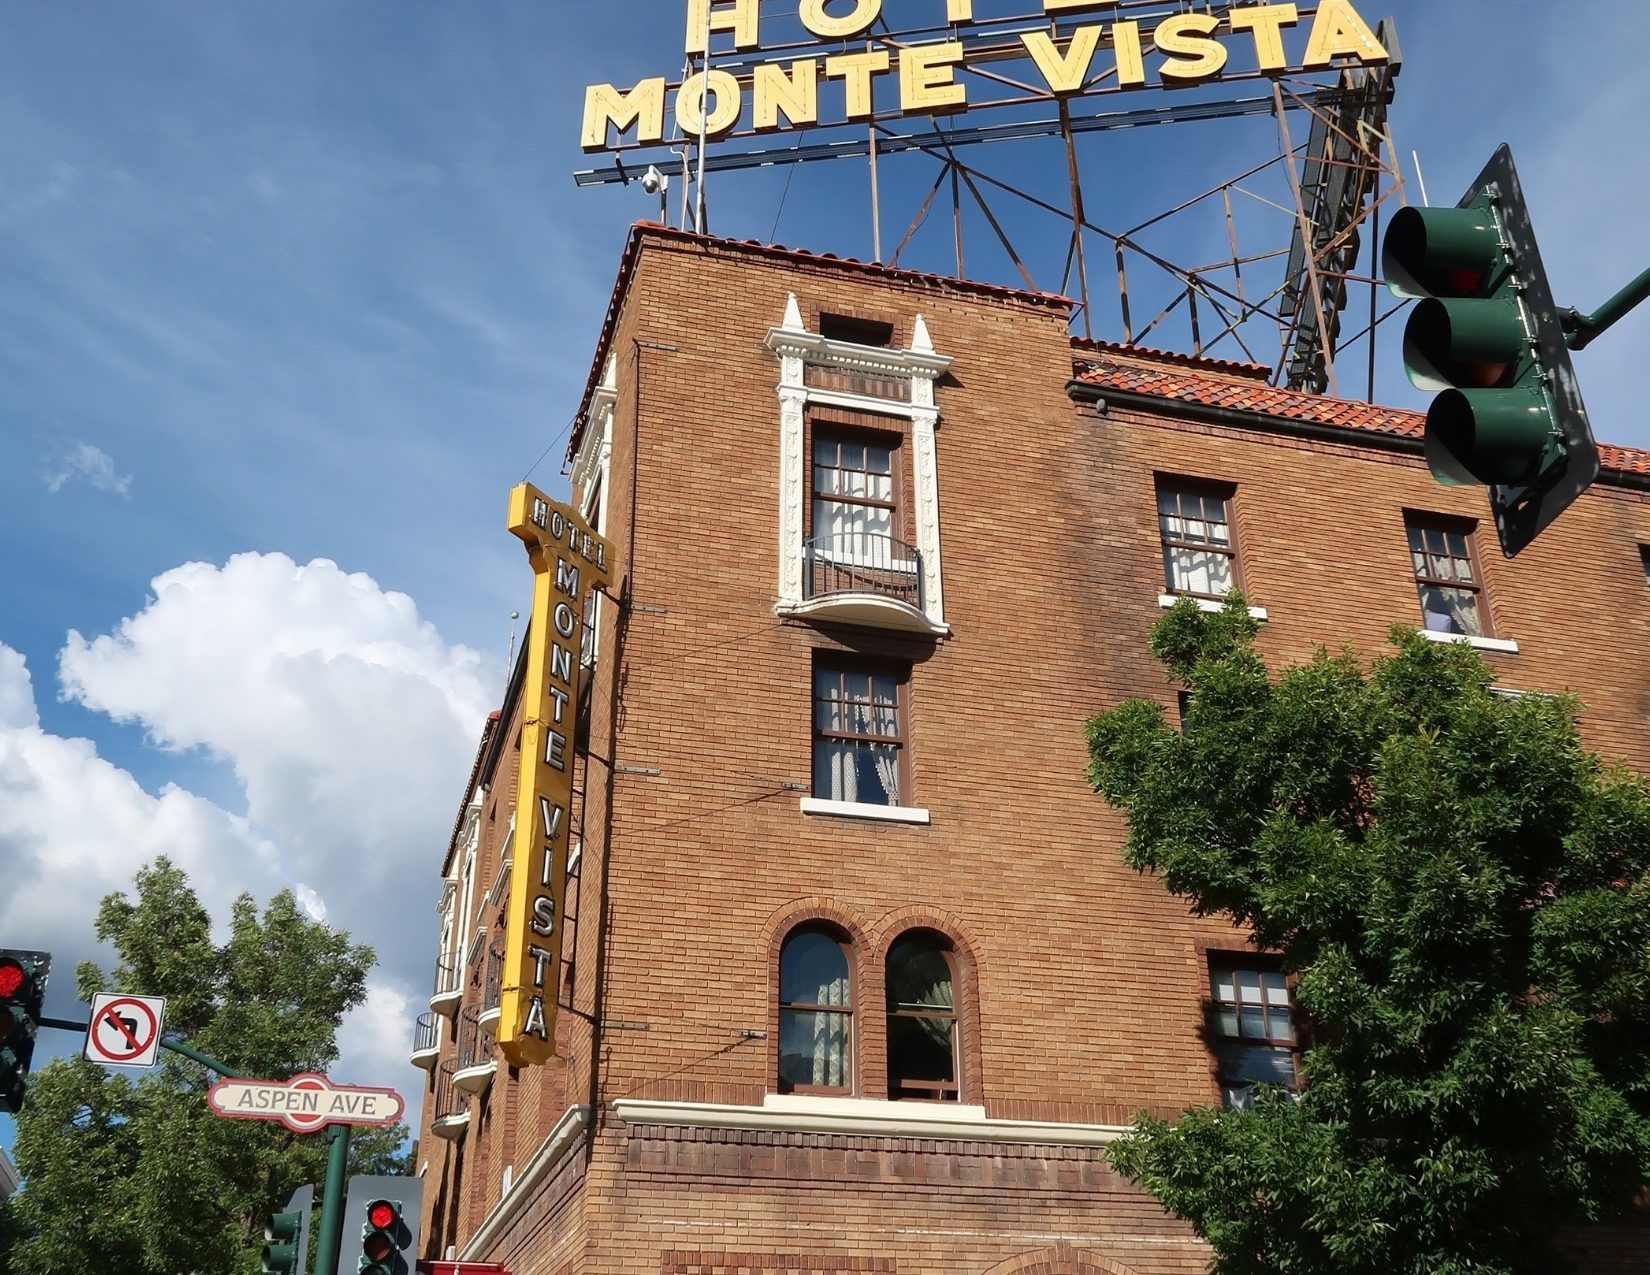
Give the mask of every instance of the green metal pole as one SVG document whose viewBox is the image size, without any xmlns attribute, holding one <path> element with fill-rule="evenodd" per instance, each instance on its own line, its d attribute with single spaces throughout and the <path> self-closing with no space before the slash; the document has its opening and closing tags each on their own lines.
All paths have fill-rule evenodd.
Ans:
<svg viewBox="0 0 1650 1275">
<path fill-rule="evenodd" d="M 1573 309 L 1563 312 L 1561 316 L 1566 334 L 1566 344 L 1573 350 L 1582 350 L 1596 337 L 1650 296 L 1650 268 L 1647 269 L 1591 315 L 1583 315 Z"/>
<path fill-rule="evenodd" d="M 351 1129 L 349 1125 L 334 1124 L 326 1127 L 330 1144 L 318 1238 L 318 1249 L 314 1275 L 336 1275 L 339 1257 L 348 1145 Z"/>
<path fill-rule="evenodd" d="M 229 1078 L 247 1078 L 247 1073 L 232 1068 L 184 1043 L 180 1038 L 172 1035 L 165 1035 L 159 1042 L 162 1047 L 203 1064 L 220 1075 Z"/>
</svg>

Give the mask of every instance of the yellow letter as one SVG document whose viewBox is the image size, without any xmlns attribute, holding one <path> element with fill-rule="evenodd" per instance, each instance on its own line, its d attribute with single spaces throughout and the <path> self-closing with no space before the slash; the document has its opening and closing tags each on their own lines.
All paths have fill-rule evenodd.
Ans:
<svg viewBox="0 0 1650 1275">
<path fill-rule="evenodd" d="M 730 0 L 734 7 L 730 10 L 712 9 L 713 0 L 689 0 L 686 39 L 686 51 L 689 55 L 706 53 L 707 22 L 710 32 L 733 31 L 735 48 L 741 50 L 759 47 L 758 0 Z"/>
<path fill-rule="evenodd" d="M 1115 49 L 1117 65 L 1117 78 L 1119 86 L 1138 87 L 1146 85 L 1146 80 L 1139 27 L 1137 21 L 1116 22 L 1112 28 L 1112 41 Z"/>
<path fill-rule="evenodd" d="M 815 35 L 825 38 L 849 37 L 859 34 L 868 29 L 881 13 L 882 0 L 853 0 L 854 9 L 844 17 L 832 17 L 825 12 L 826 0 L 801 0 L 799 16 L 804 26 Z"/>
<path fill-rule="evenodd" d="M 622 93 L 610 84 L 591 85 L 587 89 L 583 123 L 582 146 L 587 152 L 607 148 L 607 125 L 612 124 L 622 133 L 634 125 L 637 131 L 636 141 L 641 144 L 662 141 L 666 80 L 660 77 L 644 80 L 628 93 Z"/>
<path fill-rule="evenodd" d="M 974 20 L 972 6 L 974 0 L 947 0 L 947 23 L 970 23 Z"/>
<path fill-rule="evenodd" d="M 1303 64 L 1305 69 L 1326 69 L 1337 55 L 1350 55 L 1366 65 L 1384 65 L 1390 57 L 1368 25 L 1346 0 L 1322 0 L 1316 14 Z"/>
<path fill-rule="evenodd" d="M 953 68 L 964 59 L 962 43 L 954 41 L 911 46 L 901 49 L 899 56 L 901 108 L 905 113 L 940 112 L 966 107 L 966 87 L 955 81 Z"/>
<path fill-rule="evenodd" d="M 709 136 L 718 136 L 732 128 L 738 121 L 742 109 L 741 90 L 735 75 L 723 70 L 713 69 L 708 73 L 698 72 L 688 78 L 678 92 L 676 103 L 676 118 L 684 134 L 696 138 L 702 130 Z M 705 98 L 712 93 L 715 98 L 715 106 L 705 118 Z"/>
<path fill-rule="evenodd" d="M 1287 65 L 1281 35 L 1281 27 L 1295 25 L 1299 18 L 1297 6 L 1293 3 L 1281 4 L 1264 4 L 1231 9 L 1228 22 L 1234 32 L 1248 30 L 1252 32 L 1260 71 L 1269 74 L 1285 71 Z"/>
<path fill-rule="evenodd" d="M 779 129 L 778 114 L 784 111 L 788 127 L 817 123 L 817 87 L 818 65 L 815 59 L 804 59 L 791 64 L 788 77 L 781 65 L 770 63 L 758 64 L 754 70 L 753 97 L 753 126 L 758 133 Z"/>
<path fill-rule="evenodd" d="M 846 117 L 851 120 L 871 118 L 874 113 L 872 77 L 889 69 L 889 53 L 879 50 L 850 54 L 841 54 L 826 58 L 825 75 L 842 77 L 845 81 L 847 102 Z"/>
<path fill-rule="evenodd" d="M 1048 32 L 1033 31 L 1022 34 L 1021 39 L 1049 87 L 1057 95 L 1069 94 L 1083 88 L 1103 29 L 1100 23 L 1076 27 L 1065 52 L 1061 53 Z"/>
<path fill-rule="evenodd" d="M 1054 13 L 1094 9 L 1114 6 L 1119 0 L 1044 0 L 1044 6 L 1045 12 Z"/>
<path fill-rule="evenodd" d="M 1195 82 L 1205 80 L 1219 73 L 1227 61 L 1227 51 L 1221 43 L 1209 37 L 1218 29 L 1219 20 L 1211 15 L 1190 13 L 1171 16 L 1156 27 L 1153 38 L 1158 50 L 1172 56 L 1161 66 L 1159 74 L 1165 80 Z"/>
</svg>

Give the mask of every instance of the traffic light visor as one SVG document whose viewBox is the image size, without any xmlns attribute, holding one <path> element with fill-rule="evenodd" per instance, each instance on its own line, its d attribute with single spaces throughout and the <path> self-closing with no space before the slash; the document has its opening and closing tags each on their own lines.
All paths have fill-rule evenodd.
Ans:
<svg viewBox="0 0 1650 1275">
<path fill-rule="evenodd" d="M 1500 238 L 1489 212 L 1476 208 L 1407 208 L 1400 209 L 1394 216 L 1385 236 L 1382 267 L 1390 291 L 1402 297 L 1478 297 L 1488 293 L 1503 262 Z"/>
<path fill-rule="evenodd" d="M 1425 298 L 1417 303 L 1407 322 L 1404 337 L 1404 364 L 1411 383 L 1424 390 L 1444 390 L 1456 387 L 1486 389 L 1501 385 L 1513 378 L 1525 348 L 1526 334 L 1516 304 L 1510 301 Z"/>
<path fill-rule="evenodd" d="M 261 1259 L 266 1271 L 289 1271 L 293 1268 L 296 1258 L 296 1245 L 290 1242 L 270 1242 L 262 1248 Z"/>
<path fill-rule="evenodd" d="M 1547 466 L 1555 423 L 1540 389 L 1452 390 L 1439 394 L 1429 409 L 1426 425 L 1426 457 L 1437 481 L 1450 485 L 1479 484 L 1525 484 L 1535 481 Z"/>
</svg>

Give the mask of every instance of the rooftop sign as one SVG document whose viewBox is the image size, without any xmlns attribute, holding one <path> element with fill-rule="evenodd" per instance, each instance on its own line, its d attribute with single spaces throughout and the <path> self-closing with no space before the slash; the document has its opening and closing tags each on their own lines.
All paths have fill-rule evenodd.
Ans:
<svg viewBox="0 0 1650 1275">
<path fill-rule="evenodd" d="M 660 144 L 669 136 L 724 138 L 916 115 L 929 116 L 991 106 L 1149 88 L 1183 87 L 1218 80 L 1326 70 L 1344 58 L 1364 66 L 1380 66 L 1390 59 L 1379 38 L 1349 0 L 1322 0 L 1314 6 L 1289 3 L 1246 4 L 1220 14 L 1200 11 L 1169 13 L 1126 0 L 1042 0 L 1042 13 L 1013 19 L 975 17 L 973 0 L 906 0 L 912 11 L 926 5 L 937 25 L 920 32 L 889 33 L 883 23 L 884 0 L 801 0 L 797 18 L 809 39 L 766 45 L 758 0 L 688 0 L 685 50 L 702 68 L 677 85 L 660 75 L 627 88 L 601 83 L 587 87 L 581 143 L 589 153 Z M 876 110 L 877 88 L 884 82 L 898 91 L 898 110 Z M 1004 62 L 1027 61 L 1032 69 L 1016 78 L 1003 73 Z M 707 34 L 732 48 L 707 58 Z M 1285 42 L 1298 43 L 1304 34 L 1304 49 L 1292 63 Z M 970 87 L 989 88 L 993 96 L 971 101 Z"/>
</svg>

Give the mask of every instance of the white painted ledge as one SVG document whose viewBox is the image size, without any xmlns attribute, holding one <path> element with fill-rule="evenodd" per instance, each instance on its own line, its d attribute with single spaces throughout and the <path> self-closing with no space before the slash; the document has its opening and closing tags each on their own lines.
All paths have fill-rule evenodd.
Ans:
<svg viewBox="0 0 1650 1275">
<path fill-rule="evenodd" d="M 524 1168 L 462 1249 L 459 1261 L 481 1261 L 519 1211 L 535 1197 L 537 1187 L 576 1138 L 582 1135 L 589 1124 L 590 1107 L 576 1104 L 568 1109 Z"/>
<path fill-rule="evenodd" d="M 1224 603 L 1206 598 L 1192 598 L 1200 610 L 1209 613 L 1217 613 L 1224 608 Z M 1170 609 L 1188 595 L 1160 594 L 1158 598 L 1158 604 L 1161 609 Z M 1260 622 L 1265 622 L 1270 618 L 1265 608 L 1249 606 L 1247 610 L 1250 617 Z"/>
<path fill-rule="evenodd" d="M 983 1107 L 921 1102 L 891 1102 L 768 1094 L 762 1106 L 754 1106 L 619 1099 L 614 1102 L 614 1113 L 625 1123 L 875 1137 L 914 1137 L 1046 1146 L 1103 1146 L 1130 1132 L 1129 1127 L 988 1119 Z"/>
<path fill-rule="evenodd" d="M 878 821 L 925 825 L 930 824 L 930 812 L 925 808 L 880 805 L 805 797 L 800 800 L 801 812 L 808 815 L 824 815 Z"/>
<path fill-rule="evenodd" d="M 1467 645 L 1478 650 L 1515 654 L 1519 651 L 1517 642 L 1510 639 L 1500 639 L 1422 629 L 1418 631 L 1424 639 L 1438 643 Z"/>
</svg>

